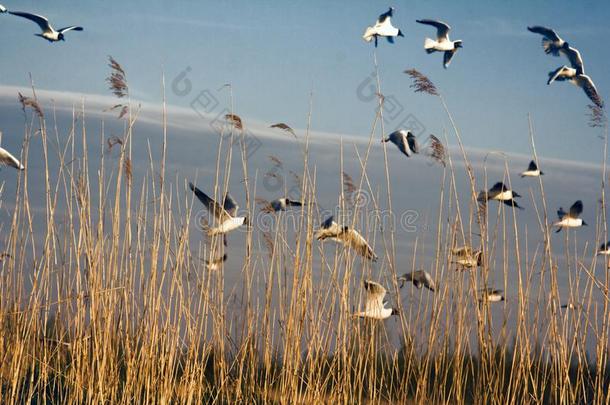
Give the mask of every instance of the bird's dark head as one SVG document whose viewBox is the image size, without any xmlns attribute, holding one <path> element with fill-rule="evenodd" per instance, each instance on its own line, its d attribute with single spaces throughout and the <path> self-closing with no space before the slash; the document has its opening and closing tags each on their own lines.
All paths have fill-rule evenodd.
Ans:
<svg viewBox="0 0 610 405">
<path fill-rule="evenodd" d="M 583 219 L 582 224 L 584 226 L 588 226 L 588 225 Z"/>
<path fill-rule="evenodd" d="M 567 41 L 563 43 L 562 48 L 564 49 L 568 49 L 570 46 L 568 42 Z"/>
<path fill-rule="evenodd" d="M 65 41 L 65 38 L 63 33 L 59 33 L 58 36 L 58 40 Z"/>
<path fill-rule="evenodd" d="M 404 35 L 400 29 L 399 30 L 397 36 L 404 37 Z"/>
<path fill-rule="evenodd" d="M 392 308 L 392 312 L 391 315 L 400 315 L 400 310 L 397 308 Z"/>
<path fill-rule="evenodd" d="M 252 225 L 251 221 L 249 217 L 244 217 L 243 225 L 248 227 L 252 226 Z"/>
<path fill-rule="evenodd" d="M 463 46 L 462 41 L 455 41 L 455 47 L 458 48 L 463 48 Z"/>
</svg>

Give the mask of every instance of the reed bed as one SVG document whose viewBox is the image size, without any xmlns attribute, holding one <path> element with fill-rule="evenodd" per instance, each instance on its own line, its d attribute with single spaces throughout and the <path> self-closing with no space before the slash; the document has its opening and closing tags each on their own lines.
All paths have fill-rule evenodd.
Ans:
<svg viewBox="0 0 610 405">
<path fill-rule="evenodd" d="M 524 228 L 510 208 L 478 205 L 475 193 L 488 187 L 486 172 L 477 177 L 441 92 L 420 72 L 411 71 L 417 90 L 439 98 L 453 126 L 450 132 L 434 140 L 435 157 L 447 162 L 437 166 L 441 176 L 431 246 L 415 243 L 412 263 L 396 263 L 395 229 L 384 227 L 383 212 L 393 209 L 386 149 L 383 168 L 368 155 L 383 133 L 383 97 L 378 79 L 379 102 L 366 149 L 354 151 L 343 145 L 336 151 L 341 160 L 353 152 L 360 169 L 357 173 L 340 170 L 336 177 L 337 203 L 342 222 L 361 230 L 381 258 L 375 266 L 345 247 L 314 241 L 313 233 L 323 218 L 316 191 L 322 177 L 310 160 L 310 127 L 302 134 L 283 124 L 302 152 L 301 169 L 282 184 L 294 184 L 304 207 L 292 214 L 273 214 L 271 229 L 257 229 L 257 221 L 243 233 L 231 234 L 226 248 L 220 238 L 204 238 L 200 225 L 207 220 L 182 177 L 168 178 L 165 174 L 168 139 L 165 108 L 162 118 L 163 138 L 161 150 L 133 151 L 139 108 L 131 103 L 125 70 L 112 58 L 109 85 L 121 102 L 115 106 L 125 127 L 122 135 L 106 134 L 102 126 L 98 140 L 84 124 L 85 106 L 75 109 L 71 128 L 57 128 L 50 106 L 40 106 L 35 94 L 21 97 L 25 118 L 23 156 L 27 169 L 29 145 L 40 141 L 44 155 L 44 213 L 34 212 L 27 181 L 40 173 L 18 172 L 16 195 L 1 195 L 14 206 L 11 222 L 3 224 L 5 253 L 0 268 L 0 402 L 5 403 L 418 403 L 610 403 L 608 270 L 594 258 L 594 245 L 580 252 L 572 234 L 565 239 L 570 291 L 583 310 L 563 311 L 557 279 L 557 266 L 548 225 L 552 219 L 540 178 L 533 203 L 540 223 Z M 213 177 L 199 178 L 218 201 L 237 177 L 246 197 L 242 209 L 252 220 L 269 214 L 260 185 L 265 175 L 248 165 L 247 123 L 232 110 L 215 143 L 218 148 Z M 353 318 L 352 314 L 361 304 L 364 278 L 382 282 L 401 311 L 398 318 L 381 322 Z M 435 294 L 414 294 L 416 301 L 402 302 L 396 278 L 403 269 L 415 268 L 424 253 L 434 257 L 428 269 L 441 284 Z M 452 262 L 451 248 L 469 243 L 488 257 L 479 269 L 459 273 Z M 516 300 L 508 304 L 478 303 L 477 291 L 494 281 L 499 288 L 517 290 Z M 208 272 L 204 262 L 226 253 L 240 258 L 241 267 Z M 603 179 L 602 200 L 596 212 L 597 241 L 607 240 Z M 133 175 L 133 152 L 148 155 L 142 177 Z M 378 186 L 370 181 L 369 172 L 384 169 L 387 183 Z M 456 139 L 462 153 L 452 155 L 441 148 Z M 238 273 L 242 281 L 237 286 L 225 283 L 226 272 Z M 92 162 L 88 146 L 94 142 L 104 152 Z M 471 186 L 465 191 L 457 186 L 455 177 L 466 175 Z M 542 235 L 543 244 L 529 244 L 533 234 Z M 536 157 L 533 124 L 530 141 Z M 511 184 L 507 163 L 504 182 Z M 282 166 L 281 155 L 272 160 Z M 117 158 L 109 161 L 108 150 Z"/>
</svg>

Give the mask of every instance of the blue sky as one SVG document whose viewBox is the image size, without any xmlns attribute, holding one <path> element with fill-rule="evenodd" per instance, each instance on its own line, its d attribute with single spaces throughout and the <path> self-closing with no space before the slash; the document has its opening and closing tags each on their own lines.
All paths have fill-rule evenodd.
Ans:
<svg viewBox="0 0 610 405">
<path fill-rule="evenodd" d="M 269 2 L 265 1 L 175 2 L 142 1 L 120 2 L 32 1 L 3 1 L 6 8 L 45 14 L 56 27 L 74 24 L 84 25 L 85 32 L 70 32 L 65 43 L 50 44 L 32 35 L 38 30 L 33 23 L 8 15 L 0 15 L 0 29 L 4 38 L 0 70 L 0 85 L 27 86 L 30 72 L 38 88 L 71 92 L 108 94 L 104 80 L 107 75 L 106 55 L 112 55 L 126 68 L 133 97 L 146 101 L 160 102 L 160 75 L 165 71 L 168 88 L 173 78 L 189 66 L 193 92 L 181 97 L 168 90 L 168 103 L 187 107 L 198 90 L 216 90 L 225 83 L 232 83 L 235 95 L 235 111 L 244 118 L 270 123 L 284 121 L 297 128 L 306 126 L 309 91 L 314 91 L 312 125 L 314 130 L 368 136 L 374 116 L 374 103 L 359 100 L 356 89 L 373 71 L 373 46 L 361 40 L 362 30 L 390 5 L 396 6 L 394 22 L 406 34 L 392 46 L 383 42 L 377 51 L 383 92 L 402 106 L 403 110 L 390 125 L 398 125 L 402 118 L 412 113 L 430 133 L 439 134 L 450 125 L 435 98 L 412 93 L 404 69 L 414 67 L 428 75 L 446 97 L 467 146 L 528 154 L 527 113 L 532 114 L 537 134 L 538 153 L 544 156 L 600 163 L 602 142 L 597 137 L 599 131 L 587 127 L 587 97 L 578 89 L 565 83 L 546 86 L 547 72 L 567 62 L 543 54 L 539 36 L 527 32 L 526 26 L 536 24 L 552 26 L 582 53 L 586 69 L 605 99 L 610 93 L 610 83 L 606 74 L 610 58 L 594 45 L 596 40 L 610 33 L 606 20 L 610 13 L 610 5 L 604 2 L 471 2 L 465 5 L 454 2 L 425 1 L 384 3 L 367 1 L 337 2 Z M 464 46 L 447 71 L 442 68 L 440 54 L 426 55 L 422 45 L 425 36 L 433 36 L 433 28 L 414 23 L 417 18 L 438 18 L 452 25 L 452 38 L 464 40 Z"/>
</svg>

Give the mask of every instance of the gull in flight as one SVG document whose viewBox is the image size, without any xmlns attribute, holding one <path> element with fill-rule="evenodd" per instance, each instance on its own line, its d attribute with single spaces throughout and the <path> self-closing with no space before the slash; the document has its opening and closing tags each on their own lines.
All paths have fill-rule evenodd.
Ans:
<svg viewBox="0 0 610 405">
<path fill-rule="evenodd" d="M 474 250 L 468 246 L 453 248 L 451 251 L 453 258 L 452 262 L 460 265 L 463 269 L 479 267 L 482 265 L 483 256 L 481 250 Z"/>
<path fill-rule="evenodd" d="M 547 83 L 549 85 L 555 81 L 567 81 L 576 86 L 581 88 L 592 102 L 599 107 L 603 109 L 604 103 L 593 81 L 588 75 L 582 74 L 578 74 L 576 69 L 565 66 L 562 66 L 554 71 L 549 73 L 549 79 Z"/>
<path fill-rule="evenodd" d="M 229 256 L 225 253 L 222 257 L 215 258 L 210 260 L 205 260 L 207 270 L 211 271 L 215 271 L 221 268 L 221 267 L 228 257 Z"/>
<path fill-rule="evenodd" d="M 382 142 L 391 142 L 396 145 L 401 152 L 409 158 L 411 154 L 415 154 L 419 153 L 419 147 L 416 138 L 411 131 L 405 130 L 398 130 L 393 132 L 388 136 L 382 139 Z"/>
<path fill-rule="evenodd" d="M 559 56 L 559 53 L 566 42 L 558 36 L 556 32 L 552 29 L 546 27 L 540 26 L 533 26 L 526 28 L 531 32 L 542 35 L 543 37 L 542 41 L 542 45 L 546 54 L 550 54 L 554 56 Z"/>
<path fill-rule="evenodd" d="M 514 207 L 520 209 L 524 209 L 518 205 L 514 198 L 522 197 L 519 194 L 511 190 L 502 182 L 498 182 L 486 192 L 481 190 L 477 199 L 481 202 L 485 202 L 491 200 L 499 201 L 509 206 Z"/>
<path fill-rule="evenodd" d="M 212 236 L 220 234 L 224 235 L 229 232 L 238 228 L 243 225 L 249 225 L 248 218 L 236 216 L 238 206 L 228 193 L 225 196 L 224 202 L 222 206 L 196 187 L 191 183 L 189 183 L 189 187 L 195 194 L 200 201 L 205 205 L 207 209 L 217 220 L 217 225 L 208 229 L 207 232 L 208 236 Z"/>
<path fill-rule="evenodd" d="M 381 320 L 386 319 L 393 315 L 398 315 L 399 313 L 398 309 L 394 308 L 385 308 L 384 298 L 387 292 L 385 288 L 378 283 L 368 280 L 364 280 L 364 287 L 366 291 L 365 304 L 365 310 L 354 314 L 354 316 L 358 317 L 373 318 L 371 319 Z"/>
<path fill-rule="evenodd" d="M 530 161 L 529 165 L 526 171 L 520 173 L 521 178 L 528 177 L 537 177 L 545 174 L 541 171 L 534 160 L 533 160 L 531 161 Z"/>
<path fill-rule="evenodd" d="M 51 25 L 46 17 L 34 14 L 23 12 L 15 12 L 9 11 L 10 14 L 20 17 L 25 18 L 34 22 L 39 26 L 42 31 L 42 34 L 36 34 L 34 35 L 39 36 L 49 41 L 50 42 L 65 41 L 64 34 L 65 33 L 72 30 L 79 31 L 83 31 L 83 28 L 79 26 L 70 26 L 55 30 Z"/>
<path fill-rule="evenodd" d="M 346 226 L 339 226 L 334 220 L 333 216 L 329 216 L 321 225 L 320 229 L 317 230 L 315 234 L 316 239 L 321 241 L 328 239 L 347 246 L 357 251 L 361 256 L 374 262 L 378 259 L 372 248 L 360 234 L 359 232 Z"/>
<path fill-rule="evenodd" d="M 503 301 L 506 299 L 505 298 L 502 294 L 502 290 L 500 289 L 486 288 L 488 289 L 483 289 L 479 290 L 479 299 L 478 297 L 479 302 L 498 302 Z"/>
<path fill-rule="evenodd" d="M 599 248 L 596 253 L 596 255 L 604 255 L 606 256 L 610 255 L 610 241 L 607 242 L 602 244 L 601 244 Z"/>
<path fill-rule="evenodd" d="M 23 170 L 26 168 L 20 162 L 19 160 L 14 157 L 11 153 L 4 149 L 5 148 L 0 147 L 0 164 L 13 167 L 19 170 Z"/>
<path fill-rule="evenodd" d="M 286 208 L 292 206 L 295 207 L 301 207 L 302 203 L 299 201 L 290 200 L 289 198 L 281 198 L 274 200 L 269 203 L 270 207 L 272 208 L 274 212 L 285 211 L 288 209 Z"/>
<path fill-rule="evenodd" d="M 560 220 L 552 225 L 558 227 L 556 233 L 560 232 L 564 228 L 568 228 L 585 226 L 589 225 L 584 221 L 580 217 L 583 211 L 583 204 L 581 200 L 578 200 L 570 207 L 569 212 L 565 212 L 561 206 L 557 213 Z"/>
<path fill-rule="evenodd" d="M 418 289 L 425 287 L 433 292 L 436 290 L 436 285 L 433 278 L 429 273 L 424 270 L 417 270 L 415 271 L 406 273 L 398 278 L 400 285 L 399 287 L 402 288 L 406 282 L 412 282 L 414 286 Z"/>
<path fill-rule="evenodd" d="M 363 35 L 363 39 L 367 42 L 371 42 L 374 38 L 375 48 L 378 44 L 378 37 L 385 37 L 390 43 L 394 43 L 394 38 L 398 36 L 404 37 L 404 36 L 400 29 L 394 27 L 391 22 L 391 18 L 393 15 L 394 8 L 390 7 L 388 11 L 380 15 L 377 20 L 374 26 L 367 27 Z"/>
<path fill-rule="evenodd" d="M 448 67 L 453 57 L 459 48 L 462 48 L 462 40 L 451 41 L 449 38 L 449 32 L 451 28 L 449 25 L 443 22 L 429 19 L 416 20 L 418 23 L 432 26 L 437 29 L 437 39 L 425 38 L 424 44 L 424 48 L 428 54 L 438 51 L 440 52 L 444 52 L 443 64 L 444 68 Z"/>
</svg>

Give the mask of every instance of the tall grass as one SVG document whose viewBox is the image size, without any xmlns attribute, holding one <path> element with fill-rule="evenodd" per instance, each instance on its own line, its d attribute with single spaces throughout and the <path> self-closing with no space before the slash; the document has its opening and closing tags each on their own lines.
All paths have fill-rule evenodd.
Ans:
<svg viewBox="0 0 610 405">
<path fill-rule="evenodd" d="M 361 170 L 354 179 L 343 170 L 344 146 L 336 151 L 342 162 L 336 185 L 343 221 L 362 231 L 381 254 L 381 265 L 375 267 L 340 245 L 332 249 L 312 239 L 321 218 L 316 192 L 320 176 L 309 158 L 309 132 L 295 135 L 304 153 L 298 187 L 304 207 L 288 220 L 285 213 L 277 213 L 272 231 L 261 232 L 253 225 L 245 235 L 244 251 L 224 246 L 220 237 L 202 241 L 197 222 L 201 208 L 181 178 L 166 179 L 167 118 L 164 99 L 162 150 L 148 150 L 148 167 L 141 179 L 132 175 L 132 142 L 139 111 L 130 103 L 124 70 L 112 59 L 114 93 L 128 100 L 120 109 L 125 133 L 113 138 L 102 129 L 99 140 L 90 137 L 83 119 L 73 119 L 71 128 L 46 127 L 51 105 L 44 115 L 34 92 L 26 104 L 23 155 L 27 167 L 29 145 L 40 140 L 45 158 L 45 223 L 37 227 L 27 180 L 40 173 L 17 173 L 17 194 L 8 197 L 15 203 L 10 226 L 4 226 L 6 251 L 0 273 L 0 402 L 123 403 L 244 403 L 267 402 L 292 403 L 425 403 L 608 403 L 610 396 L 608 277 L 595 277 L 596 263 L 585 265 L 595 246 L 579 252 L 571 234 L 565 240 L 572 301 L 583 303 L 582 310 L 562 310 L 558 287 L 543 179 L 532 198 L 539 220 L 534 229 L 522 225 L 509 208 L 477 205 L 476 192 L 488 186 L 486 176 L 477 179 L 444 98 L 439 98 L 451 122 L 459 148 L 471 187 L 465 194 L 457 186 L 462 164 L 452 156 L 442 170 L 432 248 L 416 242 L 411 263 L 397 264 L 395 233 L 382 230 L 381 207 L 392 207 L 391 175 L 384 144 L 385 185 L 373 185 L 368 173 L 380 165 L 368 159 L 372 146 L 384 131 L 381 83 L 377 81 L 380 98 L 366 151 L 353 151 Z M 394 300 L 402 311 L 393 331 L 384 323 L 352 318 L 355 307 L 361 305 L 361 279 L 379 279 L 398 298 L 397 268 L 415 267 L 425 248 L 433 251 L 432 275 L 441 282 L 436 294 L 422 294 L 410 305 Z M 232 178 L 244 179 L 245 213 L 256 219 L 260 176 L 248 163 L 246 123 L 233 111 L 233 89 L 229 86 L 230 118 L 218 139 L 213 185 L 205 179 L 217 200 L 222 200 Z M 482 249 L 486 258 L 480 270 L 456 272 L 450 249 L 466 243 Z M 518 292 L 509 304 L 478 303 L 477 291 L 494 281 Z M 203 261 L 226 254 L 242 257 L 242 267 L 208 272 Z M 110 147 L 119 155 L 116 161 L 99 156 L 99 165 L 91 166 L 88 144 L 99 142 L 102 152 Z M 606 240 L 604 203 L 597 212 L 597 240 Z M 241 291 L 225 283 L 225 271 L 241 273 Z M 370 202 L 362 207 L 350 197 L 364 192 Z M 543 235 L 544 245 L 532 248 L 533 233 Z M 74 118 L 86 116 L 85 105 L 74 111 Z M 529 126 L 535 159 L 534 126 Z M 507 277 L 514 262 L 517 279 Z M 231 173 L 235 158 L 241 172 Z M 504 182 L 511 184 L 507 163 Z M 602 291 L 602 306 L 593 299 Z"/>
</svg>

